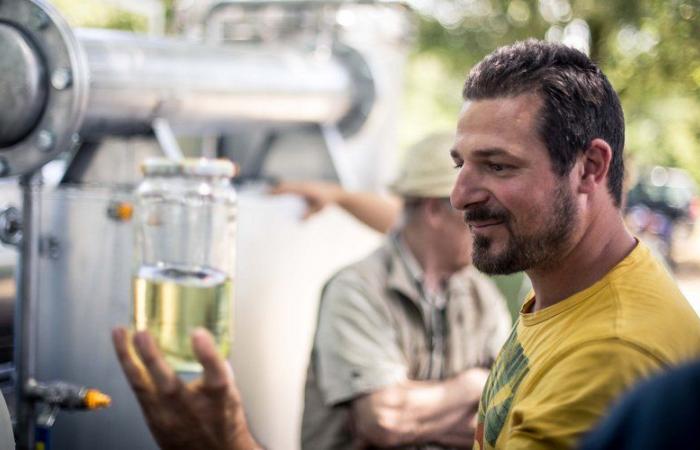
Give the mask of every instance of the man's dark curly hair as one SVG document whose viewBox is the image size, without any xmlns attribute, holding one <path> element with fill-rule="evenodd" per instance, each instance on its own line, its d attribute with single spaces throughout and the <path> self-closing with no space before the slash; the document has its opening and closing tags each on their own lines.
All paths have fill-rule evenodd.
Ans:
<svg viewBox="0 0 700 450">
<path fill-rule="evenodd" d="M 537 93 L 543 101 L 538 130 L 540 137 L 547 147 L 554 171 L 560 176 L 568 174 L 573 167 L 576 159 L 589 145 L 593 139 L 600 138 L 606 141 L 612 149 L 613 154 L 608 176 L 608 188 L 618 208 L 621 204 L 624 170 L 623 158 L 624 136 L 624 118 L 619 99 L 606 76 L 590 58 L 578 50 L 559 44 L 531 39 L 498 49 L 486 57 L 472 69 L 465 83 L 463 94 L 464 100 L 475 100 L 517 96 L 526 93 Z"/>
</svg>

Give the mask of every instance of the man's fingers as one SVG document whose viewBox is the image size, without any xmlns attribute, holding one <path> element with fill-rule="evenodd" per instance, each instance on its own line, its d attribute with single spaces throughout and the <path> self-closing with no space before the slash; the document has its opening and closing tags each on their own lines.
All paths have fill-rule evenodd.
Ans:
<svg viewBox="0 0 700 450">
<path fill-rule="evenodd" d="M 226 388 L 232 379 L 232 372 L 230 367 L 224 359 L 220 357 L 216 349 L 216 345 L 211 334 L 206 330 L 202 328 L 197 328 L 192 334 L 192 344 L 195 355 L 203 367 L 203 379 L 202 386 L 207 390 L 214 391 Z"/>
<path fill-rule="evenodd" d="M 324 209 L 325 205 L 323 203 L 316 201 L 312 201 L 307 198 L 307 208 L 303 216 L 304 220 L 308 219 Z"/>
<path fill-rule="evenodd" d="M 303 184 L 299 182 L 287 182 L 283 181 L 278 183 L 267 192 L 272 195 L 293 194 L 300 194 L 302 190 Z"/>
<path fill-rule="evenodd" d="M 176 392 L 181 383 L 178 377 L 164 359 L 157 347 L 153 339 L 147 331 L 141 331 L 134 334 L 133 342 L 137 352 L 157 389 L 167 395 L 171 395 Z"/>
<path fill-rule="evenodd" d="M 129 341 L 128 331 L 122 327 L 118 327 L 112 330 L 112 337 L 113 343 L 118 360 L 127 379 L 133 390 L 138 394 L 146 393 L 152 391 L 152 385 L 147 375 L 143 366 L 134 353 Z"/>
</svg>

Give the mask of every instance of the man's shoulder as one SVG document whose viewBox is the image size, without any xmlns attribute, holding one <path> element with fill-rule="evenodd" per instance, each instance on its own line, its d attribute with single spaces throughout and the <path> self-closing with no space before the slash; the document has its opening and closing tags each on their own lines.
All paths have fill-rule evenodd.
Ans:
<svg viewBox="0 0 700 450">
<path fill-rule="evenodd" d="M 614 326 L 617 337 L 648 349 L 668 363 L 674 363 L 694 357 L 700 356 L 700 318 L 680 290 L 674 279 L 660 263 L 647 251 L 642 252 L 642 257 L 625 272 L 611 279 L 607 295 L 612 297 L 615 308 Z"/>
<path fill-rule="evenodd" d="M 324 289 L 345 285 L 353 285 L 370 283 L 375 284 L 385 281 L 391 265 L 392 255 L 387 245 L 381 245 L 366 256 L 340 269 L 333 275 L 327 281 Z"/>
<path fill-rule="evenodd" d="M 386 289 L 388 275 L 392 261 L 391 251 L 386 244 L 380 246 L 363 258 L 340 269 L 325 283 L 321 295 L 322 305 L 337 304 L 355 303 L 361 298 L 363 303 L 377 303 L 371 300 L 381 298 Z"/>
<path fill-rule="evenodd" d="M 575 349 L 585 343 L 609 339 L 641 349 L 666 364 L 674 364 L 700 355 L 700 319 L 683 295 L 671 276 L 661 264 L 656 261 L 646 247 L 641 244 L 639 248 L 609 272 L 605 277 L 570 300 L 572 307 L 568 314 L 562 314 L 559 326 L 564 348 L 570 345 Z"/>
</svg>

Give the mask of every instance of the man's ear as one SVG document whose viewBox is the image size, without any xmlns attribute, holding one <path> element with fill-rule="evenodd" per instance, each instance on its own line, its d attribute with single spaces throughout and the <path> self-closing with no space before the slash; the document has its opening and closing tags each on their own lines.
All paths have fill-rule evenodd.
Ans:
<svg viewBox="0 0 700 450">
<path fill-rule="evenodd" d="M 613 154 L 610 146 L 604 139 L 596 138 L 590 144 L 581 157 L 579 172 L 580 176 L 578 190 L 579 193 L 591 194 L 602 185 L 607 190 L 607 177 Z"/>
</svg>

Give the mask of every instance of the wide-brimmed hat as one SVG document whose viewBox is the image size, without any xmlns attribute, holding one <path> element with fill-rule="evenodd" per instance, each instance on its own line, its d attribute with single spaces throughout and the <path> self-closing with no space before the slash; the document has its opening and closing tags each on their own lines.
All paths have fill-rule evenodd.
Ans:
<svg viewBox="0 0 700 450">
<path fill-rule="evenodd" d="M 393 192 L 404 197 L 433 198 L 440 198 L 449 197 L 458 175 L 458 170 L 454 168 L 454 164 L 449 154 L 449 150 L 453 146 L 455 137 L 454 132 L 437 132 L 427 136 L 406 150 L 397 179 L 389 187 Z"/>
</svg>

